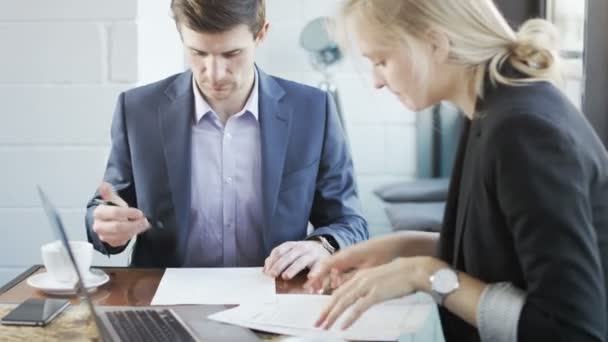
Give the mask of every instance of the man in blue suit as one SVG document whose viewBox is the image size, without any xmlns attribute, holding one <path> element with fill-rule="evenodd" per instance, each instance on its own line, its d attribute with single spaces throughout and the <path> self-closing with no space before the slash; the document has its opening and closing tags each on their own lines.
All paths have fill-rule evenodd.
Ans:
<svg viewBox="0 0 608 342">
<path fill-rule="evenodd" d="M 100 252 L 108 255 L 123 252 L 131 239 L 136 238 L 131 264 L 140 267 L 220 267 L 263 266 L 268 275 L 290 278 L 338 250 L 368 237 L 367 224 L 361 214 L 351 160 L 332 100 L 327 93 L 314 88 L 267 75 L 254 64 L 254 52 L 268 32 L 264 0 L 172 0 L 171 8 L 191 69 L 155 83 L 128 91 L 120 95 L 112 124 L 112 147 L 103 182 L 89 205 L 86 218 L 88 238 Z M 307 235 L 308 222 L 312 223 L 314 230 Z"/>
</svg>

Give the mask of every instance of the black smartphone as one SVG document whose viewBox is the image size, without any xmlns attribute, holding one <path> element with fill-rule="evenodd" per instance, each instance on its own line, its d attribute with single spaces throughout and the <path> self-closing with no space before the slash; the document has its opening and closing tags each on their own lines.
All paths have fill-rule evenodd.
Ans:
<svg viewBox="0 0 608 342">
<path fill-rule="evenodd" d="M 69 300 L 59 299 L 28 299 L 19 305 L 0 320 L 3 325 L 16 325 L 39 326 L 44 326 L 51 321 L 69 305 Z"/>
</svg>

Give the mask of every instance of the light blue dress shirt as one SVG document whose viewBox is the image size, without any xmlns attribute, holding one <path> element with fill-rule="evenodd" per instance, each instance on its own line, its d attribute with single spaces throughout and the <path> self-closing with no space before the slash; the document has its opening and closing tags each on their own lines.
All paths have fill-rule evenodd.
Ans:
<svg viewBox="0 0 608 342">
<path fill-rule="evenodd" d="M 261 181 L 261 146 L 260 141 L 258 76 L 256 71 L 253 89 L 243 109 L 228 119 L 224 126 L 218 116 L 204 99 L 193 78 L 195 116 L 192 129 L 191 200 L 190 214 L 191 222 L 190 236 L 188 240 L 185 263 L 185 267 L 231 267 L 262 266 L 265 258 L 263 244 L 262 225 L 263 219 Z"/>
</svg>

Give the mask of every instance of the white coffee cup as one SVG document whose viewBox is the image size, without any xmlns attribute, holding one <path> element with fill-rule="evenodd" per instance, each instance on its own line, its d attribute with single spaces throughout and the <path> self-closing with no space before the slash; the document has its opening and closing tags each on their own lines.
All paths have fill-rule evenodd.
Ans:
<svg viewBox="0 0 608 342">
<path fill-rule="evenodd" d="M 44 265 L 47 271 L 56 281 L 63 282 L 73 282 L 77 279 L 76 274 L 70 261 L 67 251 L 59 240 L 46 244 L 41 247 L 41 252 Z M 93 254 L 93 246 L 89 242 L 83 241 L 70 241 L 69 243 L 73 253 L 81 275 L 85 278 L 89 275 Z"/>
</svg>

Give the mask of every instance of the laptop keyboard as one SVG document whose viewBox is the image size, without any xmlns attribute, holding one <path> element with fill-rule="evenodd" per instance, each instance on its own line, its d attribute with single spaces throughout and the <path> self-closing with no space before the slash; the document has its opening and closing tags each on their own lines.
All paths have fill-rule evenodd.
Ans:
<svg viewBox="0 0 608 342">
<path fill-rule="evenodd" d="M 153 341 L 196 341 L 170 310 L 137 310 L 111 311 L 105 313 L 114 329 L 115 329 L 122 341 L 140 341 L 144 342 Z"/>
</svg>

